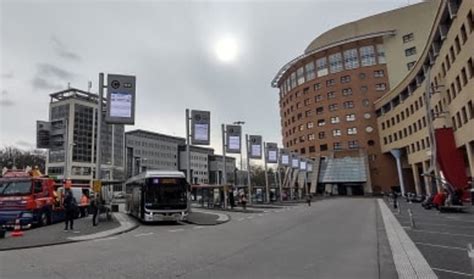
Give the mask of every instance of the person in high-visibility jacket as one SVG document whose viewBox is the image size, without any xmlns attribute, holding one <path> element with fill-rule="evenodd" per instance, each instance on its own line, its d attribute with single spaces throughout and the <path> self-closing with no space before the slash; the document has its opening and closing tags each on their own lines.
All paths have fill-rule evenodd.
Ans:
<svg viewBox="0 0 474 279">
<path fill-rule="evenodd" d="M 81 198 L 80 201 L 80 207 L 81 217 L 85 217 L 86 215 L 87 210 L 89 206 L 89 198 L 86 192 L 84 190 Z"/>
</svg>

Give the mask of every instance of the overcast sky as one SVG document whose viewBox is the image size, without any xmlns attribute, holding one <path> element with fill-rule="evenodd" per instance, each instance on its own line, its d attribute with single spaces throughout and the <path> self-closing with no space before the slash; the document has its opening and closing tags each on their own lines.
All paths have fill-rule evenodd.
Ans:
<svg viewBox="0 0 474 279">
<path fill-rule="evenodd" d="M 220 124 L 240 120 L 245 121 L 244 133 L 261 134 L 265 141 L 281 143 L 278 91 L 269 85 L 273 77 L 284 64 L 302 53 L 308 44 L 320 34 L 338 25 L 374 14 L 418 2 L 414 0 L 383 0 L 359 1 L 355 0 L 307 1 L 68 1 L 46 1 L 0 0 L 1 55 L 0 60 L 0 146 L 15 145 L 25 149 L 35 147 L 35 120 L 48 120 L 48 94 L 67 88 L 68 81 L 74 87 L 86 90 L 88 81 L 93 83 L 92 91 L 96 92 L 99 72 L 137 75 L 137 105 L 136 124 L 126 129 L 144 129 L 177 136 L 185 137 L 184 112 L 186 108 L 211 110 L 212 144 L 217 152 L 221 151 Z M 238 51 L 234 61 L 225 63 L 218 59 L 215 49 L 217 42 L 224 37 L 233 37 Z"/>
</svg>

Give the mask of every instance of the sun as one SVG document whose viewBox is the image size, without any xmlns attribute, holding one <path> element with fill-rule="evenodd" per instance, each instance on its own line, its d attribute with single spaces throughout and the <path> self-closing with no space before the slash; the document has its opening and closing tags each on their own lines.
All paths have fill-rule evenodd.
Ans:
<svg viewBox="0 0 474 279">
<path fill-rule="evenodd" d="M 225 63 L 229 63 L 235 61 L 236 58 L 238 54 L 238 46 L 237 42 L 234 38 L 230 36 L 226 36 L 218 40 L 215 46 L 215 52 L 218 60 Z"/>
</svg>

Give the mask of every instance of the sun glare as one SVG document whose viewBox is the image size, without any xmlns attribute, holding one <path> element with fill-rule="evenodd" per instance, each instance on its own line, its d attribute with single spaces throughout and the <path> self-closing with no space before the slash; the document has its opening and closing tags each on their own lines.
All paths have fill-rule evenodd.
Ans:
<svg viewBox="0 0 474 279">
<path fill-rule="evenodd" d="M 215 52 L 219 61 L 227 63 L 232 62 L 236 59 L 238 52 L 238 47 L 237 43 L 235 39 L 231 37 L 224 37 L 220 39 L 216 42 L 215 48 Z"/>
</svg>

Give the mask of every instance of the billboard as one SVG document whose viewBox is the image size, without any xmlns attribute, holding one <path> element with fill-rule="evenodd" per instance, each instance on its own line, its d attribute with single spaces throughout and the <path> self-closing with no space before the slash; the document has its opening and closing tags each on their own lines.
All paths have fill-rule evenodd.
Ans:
<svg viewBox="0 0 474 279">
<path fill-rule="evenodd" d="M 37 121 L 36 130 L 36 148 L 43 148 L 47 149 L 50 148 L 51 144 L 51 123 L 46 121 Z"/>
<path fill-rule="evenodd" d="M 266 162 L 269 163 L 278 163 L 278 147 L 276 143 L 266 143 Z"/>
<path fill-rule="evenodd" d="M 210 111 L 205 111 L 191 110 L 191 143 L 194 145 L 210 145 Z"/>
<path fill-rule="evenodd" d="M 248 145 L 249 147 L 248 154 L 249 158 L 254 159 L 261 159 L 262 157 L 262 137 L 257 135 L 250 135 L 249 137 L 249 141 Z"/>
<path fill-rule="evenodd" d="M 300 163 L 300 170 L 305 171 L 307 170 L 307 162 L 303 160 L 301 160 Z"/>
<path fill-rule="evenodd" d="M 283 166 L 289 166 L 290 164 L 290 155 L 287 149 L 280 149 L 280 160 L 279 164 Z"/>
<path fill-rule="evenodd" d="M 105 119 L 107 123 L 116 124 L 134 124 L 135 116 L 135 89 L 136 85 L 135 76 L 109 74 L 107 77 L 107 113 Z"/>
<path fill-rule="evenodd" d="M 297 155 L 296 154 L 292 154 L 291 158 L 292 162 L 291 160 L 292 164 L 292 168 L 298 169 L 300 167 L 299 165 L 300 161 Z"/>
<path fill-rule="evenodd" d="M 226 128 L 226 143 L 227 141 L 226 148 L 226 152 L 229 153 L 240 153 L 241 151 L 241 126 L 237 125 L 227 125 Z"/>
<path fill-rule="evenodd" d="M 307 166 L 307 170 L 308 172 L 312 172 L 313 170 L 313 165 L 312 161 L 308 161 Z"/>
</svg>

